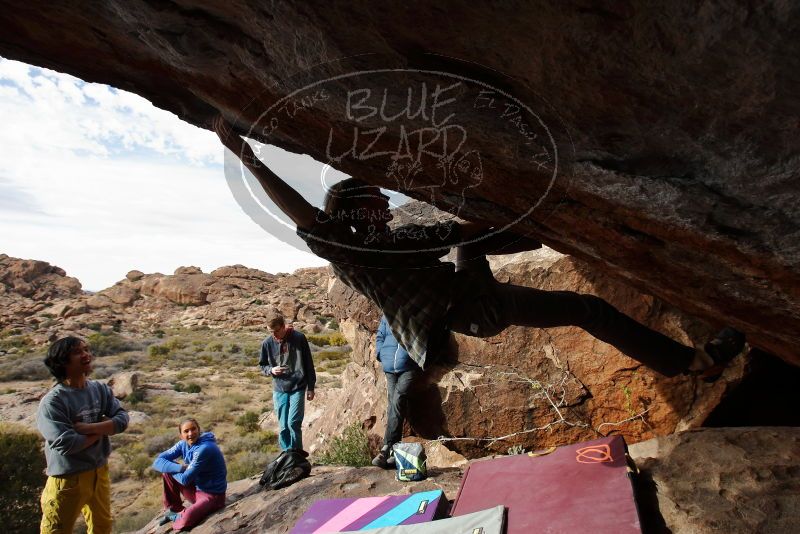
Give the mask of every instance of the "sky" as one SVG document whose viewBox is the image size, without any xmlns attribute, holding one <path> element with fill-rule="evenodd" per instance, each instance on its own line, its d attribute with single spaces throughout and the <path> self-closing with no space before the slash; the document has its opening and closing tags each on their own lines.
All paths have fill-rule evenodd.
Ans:
<svg viewBox="0 0 800 534">
<path fill-rule="evenodd" d="M 224 149 L 214 134 L 184 122 L 171 113 L 157 108 L 142 97 L 101 84 L 87 83 L 72 76 L 0 58 L 0 252 L 19 258 L 43 260 L 60 267 L 81 281 L 84 289 L 96 291 L 111 286 L 131 270 L 170 274 L 179 266 L 195 265 L 207 272 L 224 265 L 240 264 L 274 273 L 290 272 L 299 267 L 326 265 L 325 261 L 275 238 L 247 216 L 234 199 L 224 177 Z M 262 151 L 262 157 L 276 173 L 303 191 L 314 189 L 326 168 L 307 156 L 292 154 L 268 145 Z M 326 178 L 328 184 L 342 178 L 334 170 Z M 321 193 L 311 201 L 319 204 Z"/>
</svg>

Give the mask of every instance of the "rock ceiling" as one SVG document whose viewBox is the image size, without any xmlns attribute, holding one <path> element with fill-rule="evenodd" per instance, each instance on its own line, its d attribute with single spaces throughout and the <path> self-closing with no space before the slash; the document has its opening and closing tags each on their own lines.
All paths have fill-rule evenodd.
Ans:
<svg viewBox="0 0 800 534">
<path fill-rule="evenodd" d="M 753 344 L 800 365 L 800 222 L 798 172 L 800 149 L 800 7 L 788 3 L 760 4 L 717 0 L 700 4 L 612 2 L 527 3 L 489 6 L 466 3 L 305 2 L 301 3 L 119 0 L 86 4 L 30 1 L 24 3 L 0 1 L 0 54 L 137 93 L 189 122 L 208 129 L 219 109 L 243 133 L 294 152 L 306 153 L 343 171 L 434 204 L 468 219 L 514 226 L 515 232 L 533 234 L 555 249 L 574 255 L 719 327 L 728 323 L 746 332 Z"/>
</svg>

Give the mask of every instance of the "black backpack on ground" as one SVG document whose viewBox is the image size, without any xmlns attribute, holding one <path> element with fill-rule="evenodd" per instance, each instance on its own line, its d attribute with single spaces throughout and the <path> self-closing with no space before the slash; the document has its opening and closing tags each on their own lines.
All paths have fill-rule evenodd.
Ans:
<svg viewBox="0 0 800 534">
<path fill-rule="evenodd" d="M 260 485 L 268 489 L 276 490 L 290 485 L 305 477 L 309 476 L 311 469 L 311 465 L 307 459 L 308 454 L 304 451 L 300 450 L 289 449 L 280 453 L 280 455 L 267 465 L 263 474 L 259 482 Z"/>
</svg>

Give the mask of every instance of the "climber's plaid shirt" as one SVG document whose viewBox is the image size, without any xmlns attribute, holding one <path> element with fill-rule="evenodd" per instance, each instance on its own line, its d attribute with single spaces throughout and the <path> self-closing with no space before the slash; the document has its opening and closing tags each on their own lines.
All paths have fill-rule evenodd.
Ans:
<svg viewBox="0 0 800 534">
<path fill-rule="evenodd" d="M 315 254 L 330 261 L 334 272 L 341 281 L 374 302 L 385 315 L 393 333 L 414 360 L 424 369 L 430 341 L 446 332 L 446 318 L 451 302 L 451 292 L 454 281 L 454 267 L 452 263 L 439 261 L 460 238 L 459 225 L 453 221 L 438 223 L 432 226 L 406 225 L 385 233 L 375 233 L 365 236 L 355 234 L 346 222 L 332 220 L 323 212 L 317 209 L 316 224 L 307 231 L 298 228 L 297 233 Z"/>
</svg>

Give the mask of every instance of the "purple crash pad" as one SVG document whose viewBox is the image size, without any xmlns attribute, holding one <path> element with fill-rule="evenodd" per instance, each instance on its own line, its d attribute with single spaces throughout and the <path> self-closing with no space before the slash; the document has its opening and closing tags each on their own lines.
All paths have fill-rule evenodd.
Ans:
<svg viewBox="0 0 800 534">
<path fill-rule="evenodd" d="M 290 534 L 317 534 L 346 531 L 358 531 L 398 525 L 408 525 L 430 521 L 441 516 L 446 505 L 442 490 L 434 490 L 406 495 L 337 499 L 316 501 L 296 523 Z"/>
<path fill-rule="evenodd" d="M 459 516 L 501 504 L 508 508 L 507 534 L 529 534 L 534 532 L 561 533 L 591 533 L 612 532 L 616 534 L 641 533 L 640 524 L 626 458 L 627 447 L 622 437 L 615 436 L 562 447 L 552 450 L 474 462 L 466 469 L 451 515 Z"/>
</svg>

